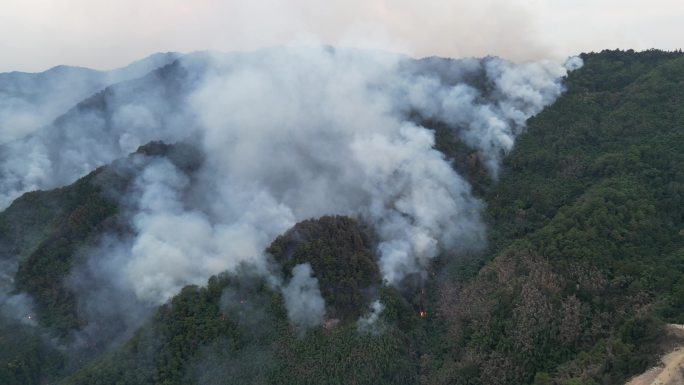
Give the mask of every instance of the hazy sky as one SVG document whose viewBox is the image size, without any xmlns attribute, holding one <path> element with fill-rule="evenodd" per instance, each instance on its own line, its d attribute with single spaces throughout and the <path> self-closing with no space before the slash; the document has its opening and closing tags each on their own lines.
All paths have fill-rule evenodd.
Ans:
<svg viewBox="0 0 684 385">
<path fill-rule="evenodd" d="M 684 0 L 330 0 L 0 0 L 0 72 L 13 70 L 40 71 L 58 64 L 78 65 L 102 69 L 114 68 L 158 51 L 245 50 L 286 43 L 306 44 L 323 43 L 344 46 L 376 47 L 409 53 L 415 56 L 436 55 L 460 57 L 492 54 L 515 60 L 568 56 L 581 52 L 607 48 L 662 49 L 682 48 L 684 39 Z"/>
</svg>

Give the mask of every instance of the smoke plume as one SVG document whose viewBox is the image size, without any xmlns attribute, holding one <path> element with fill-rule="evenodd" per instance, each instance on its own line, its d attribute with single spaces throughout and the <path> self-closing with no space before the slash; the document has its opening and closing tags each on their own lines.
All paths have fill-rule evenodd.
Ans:
<svg viewBox="0 0 684 385">
<path fill-rule="evenodd" d="M 310 265 L 307 263 L 295 266 L 292 270 L 292 277 L 288 283 L 282 288 L 282 292 L 290 322 L 301 331 L 321 323 L 325 314 L 325 304 L 320 292 L 318 285 L 318 280 L 313 276 L 313 272 Z"/>
<path fill-rule="evenodd" d="M 384 309 L 384 306 L 378 299 L 371 304 L 371 308 L 369 312 L 365 315 L 360 318 L 357 322 L 357 327 L 359 331 L 369 333 L 380 333 L 383 329 L 383 325 L 378 323 L 381 314 Z"/>
<path fill-rule="evenodd" d="M 29 325 L 37 325 L 37 320 L 33 308 L 33 303 L 30 297 L 24 293 L 13 293 L 14 280 L 13 276 L 16 271 L 16 262 L 8 259 L 6 260 L 0 260 L 0 316 L 4 316 L 16 321 Z"/>
<path fill-rule="evenodd" d="M 434 132 L 420 125 L 422 120 L 437 120 L 447 124 L 458 139 L 479 152 L 494 179 L 500 174 L 500 162 L 524 128 L 526 120 L 554 101 L 563 92 L 562 79 L 568 68 L 553 62 L 515 64 L 497 58 L 454 60 L 432 58 L 419 61 L 385 52 L 323 48 L 277 48 L 246 54 L 201 54 L 188 57 L 133 84 L 116 85 L 65 116 L 50 130 L 4 146 L 0 158 L 0 203 L 5 205 L 23 191 L 68 183 L 99 165 L 108 163 L 152 139 L 173 142 L 190 138 L 201 151 L 204 159 L 199 169 L 189 173 L 167 159 L 154 156 L 135 157 L 135 180 L 120 200 L 133 234 L 122 239 L 111 237 L 90 254 L 89 270 L 102 273 L 119 290 L 126 290 L 142 305 L 162 304 L 187 284 L 204 284 L 209 276 L 248 263 L 270 275 L 264 250 L 272 239 L 303 219 L 335 214 L 358 217 L 374 226 L 379 238 L 378 261 L 385 282 L 398 286 L 407 275 L 423 274 L 428 262 L 443 250 L 458 251 L 476 250 L 484 246 L 485 236 L 481 201 L 474 196 L 467 181 L 454 171 L 445 155 L 436 150 Z M 309 265 L 299 265 L 282 289 L 292 323 L 306 327 L 320 322 L 326 309 Z M 573 59 L 571 69 L 579 64 Z"/>
</svg>

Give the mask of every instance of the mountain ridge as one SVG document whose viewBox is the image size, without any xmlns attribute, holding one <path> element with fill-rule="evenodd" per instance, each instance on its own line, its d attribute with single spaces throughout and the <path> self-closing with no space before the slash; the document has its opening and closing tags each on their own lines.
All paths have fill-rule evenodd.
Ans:
<svg viewBox="0 0 684 385">
<path fill-rule="evenodd" d="M 67 109 L 94 93 L 108 86 L 123 81 L 138 78 L 155 69 L 171 63 L 183 55 L 177 53 L 170 52 L 154 54 L 123 67 L 106 71 L 95 70 L 83 67 L 65 66 L 57 66 L 44 71 L 35 73 L 17 72 L 0 73 L 0 134 L 2 143 L 23 137 L 50 123 Z"/>
<path fill-rule="evenodd" d="M 191 285 L 156 310 L 128 340 L 83 367 L 43 347 L 21 357 L 20 352 L 0 368 L 2 378 L 17 382 L 37 367 L 45 368 L 45 377 L 67 384 L 128 383 L 273 383 L 285 384 L 332 383 L 510 384 L 617 385 L 651 365 L 663 351 L 664 322 L 681 322 L 684 312 L 681 302 L 684 240 L 681 234 L 684 216 L 683 108 L 684 57 L 678 53 L 608 51 L 581 55 L 586 65 L 566 78 L 567 91 L 554 103 L 528 122 L 528 128 L 505 159 L 500 179 L 491 184 L 471 151 L 439 139 L 434 145 L 459 163 L 470 158 L 474 183 L 481 179 L 482 188 L 474 190 L 486 201 L 490 240 L 486 251 L 452 256 L 448 251 L 430 263 L 426 280 L 402 290 L 381 284 L 375 294 L 384 308 L 378 312 L 377 329 L 364 333 L 355 316 L 370 311 L 371 303 L 364 301 L 351 317 L 336 324 L 321 324 L 300 336 L 289 323 L 282 295 L 247 269 L 211 277 L 204 286 Z M 313 218 L 292 227 L 270 250 L 285 272 L 308 261 L 325 297 L 332 298 L 336 290 L 326 292 L 325 270 L 350 257 L 344 252 L 359 251 L 367 257 L 369 245 L 359 248 L 343 246 L 348 242 L 361 246 L 358 233 L 374 238 L 350 219 Z M 39 196 L 55 192 L 27 193 L 0 214 L 0 224 L 21 226 L 21 216 Z M 63 237 L 49 228 L 53 220 L 40 217 L 27 227 L 39 227 L 22 242 L 26 251 L 47 233 Z M 289 237 L 310 228 L 312 236 L 297 259 L 288 262 Z M 140 148 L 134 158 L 167 158 L 177 145 L 151 144 Z M 107 206 L 84 190 L 78 193 L 77 203 Z M 44 205 L 50 219 L 65 213 L 49 214 L 56 206 Z M 196 170 L 193 162 L 180 165 L 179 169 Z M 137 172 L 122 161 L 118 170 Z M 194 159 L 180 150 L 177 160 Z M 341 223 L 346 231 L 333 230 Z"/>
</svg>

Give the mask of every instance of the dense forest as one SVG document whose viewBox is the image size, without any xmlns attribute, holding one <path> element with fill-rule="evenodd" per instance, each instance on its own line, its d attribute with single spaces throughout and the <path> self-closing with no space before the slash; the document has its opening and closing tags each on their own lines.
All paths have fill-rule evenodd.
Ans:
<svg viewBox="0 0 684 385">
<path fill-rule="evenodd" d="M 328 309 L 324 324 L 299 334 L 288 322 L 283 296 L 249 267 L 211 277 L 204 286 L 188 286 L 167 303 L 159 307 L 129 339 L 114 346 L 89 346 L 70 351 L 74 331 L 87 326 L 77 313 L 78 304 L 63 282 L 71 269 L 82 261 L 80 250 L 94 243 L 103 231 L 131 232 L 119 218 L 120 204 L 111 192 L 124 190 L 132 179 L 125 167 L 104 166 L 66 188 L 26 193 L 0 214 L 0 255 L 7 251 L 21 255 L 13 281 L 14 291 L 31 297 L 41 325 L 36 327 L 16 318 L 0 317 L 0 384 L 301 384 L 618 385 L 653 365 L 672 342 L 663 325 L 684 322 L 684 53 L 652 50 L 643 52 L 617 51 L 583 54 L 584 66 L 565 79 L 566 91 L 555 103 L 530 120 L 505 162 L 500 178 L 492 182 L 475 152 L 449 136 L 438 122 L 421 122 L 436 131 L 436 148 L 450 158 L 485 203 L 489 246 L 482 252 L 464 254 L 447 251 L 434 260 L 427 276 L 398 287 L 383 285 L 375 258 L 373 228 L 358 218 L 330 216 L 303 221 L 273 241 L 267 250 L 282 277 L 290 277 L 295 265 L 309 262 Z M 166 158 L 191 175 L 202 160 L 187 144 L 150 143 L 133 154 Z M 366 314 L 376 298 L 384 306 L 373 329 L 362 329 L 358 318 Z"/>
</svg>

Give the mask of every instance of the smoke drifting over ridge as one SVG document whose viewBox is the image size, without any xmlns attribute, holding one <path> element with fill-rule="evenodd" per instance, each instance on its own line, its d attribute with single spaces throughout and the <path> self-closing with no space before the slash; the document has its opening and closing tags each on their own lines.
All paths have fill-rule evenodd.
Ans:
<svg viewBox="0 0 684 385">
<path fill-rule="evenodd" d="M 144 87 L 128 84 L 115 87 L 61 119 L 51 130 L 4 146 L 0 172 L 0 192 L 6 204 L 23 191 L 66 183 L 152 139 L 172 142 L 192 138 L 205 157 L 200 169 L 191 175 L 164 158 L 140 156 L 132 166 L 138 170 L 130 191 L 121 199 L 134 236 L 106 241 L 93 254 L 88 266 L 148 307 L 164 302 L 186 284 L 204 284 L 209 276 L 248 263 L 268 274 L 268 260 L 263 251 L 271 240 L 299 221 L 328 214 L 357 216 L 375 226 L 379 239 L 379 264 L 383 278 L 395 286 L 409 274 L 421 274 L 430 260 L 442 250 L 466 251 L 483 247 L 485 236 L 481 203 L 472 193 L 469 184 L 455 172 L 443 154 L 434 149 L 434 133 L 418 124 L 416 117 L 445 121 L 459 139 L 480 152 L 494 178 L 498 176 L 501 158 L 511 149 L 527 118 L 537 113 L 562 93 L 561 80 L 568 69 L 554 62 L 515 64 L 495 58 L 452 61 L 436 59 L 415 61 L 402 56 L 371 51 L 279 48 L 249 54 L 203 55 L 187 58 L 143 81 Z M 302 269 L 289 283 L 280 284 L 285 292 L 304 281 L 311 290 L 314 279 Z M 314 296 L 307 311 L 321 315 L 320 303 Z M 299 306 L 288 303 L 289 310 Z"/>
<path fill-rule="evenodd" d="M 180 54 L 172 53 L 158 53 L 119 69 L 106 72 L 77 67 L 58 66 L 41 73 L 26 73 L 20 72 L 0 73 L 0 143 L 5 143 L 22 137 L 29 134 L 43 126 L 49 124 L 57 117 L 62 114 L 82 100 L 96 92 L 110 85 L 120 82 L 137 78 L 145 75 L 154 69 L 168 64 L 177 58 Z"/>
</svg>

